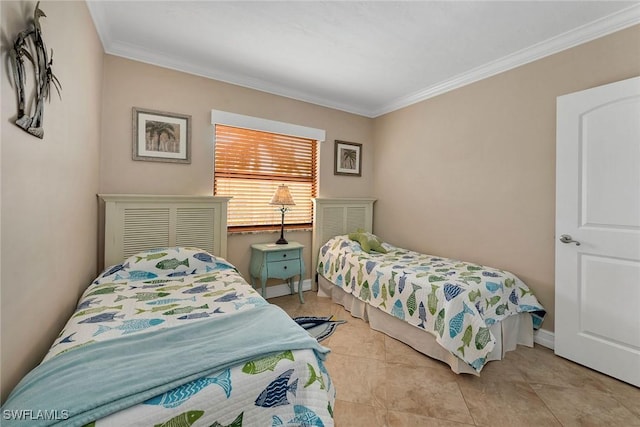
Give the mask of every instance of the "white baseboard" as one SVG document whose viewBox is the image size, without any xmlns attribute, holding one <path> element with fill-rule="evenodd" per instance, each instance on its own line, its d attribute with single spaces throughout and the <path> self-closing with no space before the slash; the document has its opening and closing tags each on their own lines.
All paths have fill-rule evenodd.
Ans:
<svg viewBox="0 0 640 427">
<path fill-rule="evenodd" d="M 273 298 L 288 295 L 290 295 L 290 287 L 287 283 L 280 284 L 266 287 L 266 299 Z M 305 279 L 302 284 L 302 290 L 304 291 L 311 290 L 311 279 Z M 298 283 L 296 280 L 294 283 L 294 291 L 297 292 L 298 290 Z M 260 293 L 262 288 L 257 288 L 256 291 Z"/>
<path fill-rule="evenodd" d="M 534 343 L 538 344 L 547 348 L 554 350 L 555 346 L 555 336 L 553 332 L 548 331 L 544 329 L 540 329 L 534 332 Z"/>
</svg>

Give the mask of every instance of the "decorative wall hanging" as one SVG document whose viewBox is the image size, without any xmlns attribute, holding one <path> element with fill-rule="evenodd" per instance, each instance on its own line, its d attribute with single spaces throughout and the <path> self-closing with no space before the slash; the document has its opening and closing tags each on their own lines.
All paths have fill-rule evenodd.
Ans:
<svg viewBox="0 0 640 427">
<path fill-rule="evenodd" d="M 334 174 L 338 175 L 361 176 L 362 157 L 361 156 L 362 144 L 343 141 L 335 140 L 335 155 Z"/>
<path fill-rule="evenodd" d="M 48 56 L 47 51 L 42 35 L 41 27 L 39 22 L 41 17 L 46 17 L 45 13 L 39 8 L 39 1 L 34 10 L 33 21 L 29 23 L 28 28 L 22 31 L 16 36 L 13 46 L 9 52 L 13 74 L 13 82 L 16 89 L 18 105 L 18 112 L 15 124 L 30 134 L 42 139 L 44 135 L 43 125 L 44 101 L 50 99 L 50 87 L 52 83 L 61 99 L 61 84 L 52 71 L 53 55 L 53 50 L 51 50 L 51 57 Z M 32 100 L 27 108 L 25 86 L 27 79 L 24 58 L 31 62 L 34 75 L 35 87 Z M 33 116 L 29 116 L 27 109 L 34 110 Z"/>
<path fill-rule="evenodd" d="M 145 110 L 133 107 L 133 160 L 181 163 L 190 163 L 191 116 L 150 110 Z"/>
</svg>

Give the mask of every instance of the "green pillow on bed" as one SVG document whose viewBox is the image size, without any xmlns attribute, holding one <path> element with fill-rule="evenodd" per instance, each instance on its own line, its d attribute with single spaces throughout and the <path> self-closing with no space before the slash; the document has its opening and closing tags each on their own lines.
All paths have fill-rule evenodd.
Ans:
<svg viewBox="0 0 640 427">
<path fill-rule="evenodd" d="M 387 253 L 387 250 L 381 245 L 382 241 L 376 236 L 372 234 L 359 229 L 357 232 L 351 233 L 348 236 L 351 240 L 356 241 L 359 243 L 363 251 L 367 253 L 371 253 L 373 251 L 381 253 Z"/>
</svg>

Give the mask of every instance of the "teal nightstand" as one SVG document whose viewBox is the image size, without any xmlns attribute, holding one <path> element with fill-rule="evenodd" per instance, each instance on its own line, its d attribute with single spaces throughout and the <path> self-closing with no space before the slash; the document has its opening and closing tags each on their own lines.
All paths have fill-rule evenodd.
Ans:
<svg viewBox="0 0 640 427">
<path fill-rule="evenodd" d="M 302 283 L 305 272 L 305 268 L 302 253 L 304 246 L 296 242 L 290 242 L 287 244 L 277 244 L 273 243 L 263 244 L 255 244 L 251 245 L 251 257 L 250 268 L 251 284 L 255 289 L 255 281 L 259 279 L 261 283 L 262 295 L 266 299 L 266 282 L 268 278 L 277 278 L 286 280 L 290 287 L 292 295 L 294 291 L 293 277 L 299 274 L 298 291 L 300 302 L 304 303 L 302 292 Z"/>
</svg>

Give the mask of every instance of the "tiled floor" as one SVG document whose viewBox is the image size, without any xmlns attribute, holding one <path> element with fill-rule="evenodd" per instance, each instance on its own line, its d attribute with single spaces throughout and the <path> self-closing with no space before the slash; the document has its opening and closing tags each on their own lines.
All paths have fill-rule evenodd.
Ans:
<svg viewBox="0 0 640 427">
<path fill-rule="evenodd" d="M 504 360 L 491 362 L 484 368 L 480 377 L 454 374 L 447 365 L 424 356 L 400 342 L 370 328 L 366 322 L 353 317 L 340 306 L 312 292 L 304 292 L 306 304 L 300 304 L 296 295 L 269 299 L 293 317 L 306 315 L 325 316 L 333 315 L 348 322 L 339 326 L 334 334 L 321 343 L 332 350 L 327 360 L 327 368 L 336 386 L 337 394 L 334 410 L 336 427 L 417 426 L 602 426 L 613 427 L 640 426 L 640 389 L 634 387 L 558 357 L 550 350 L 537 345 L 533 348 L 519 346 L 516 351 L 508 353 Z"/>
</svg>

